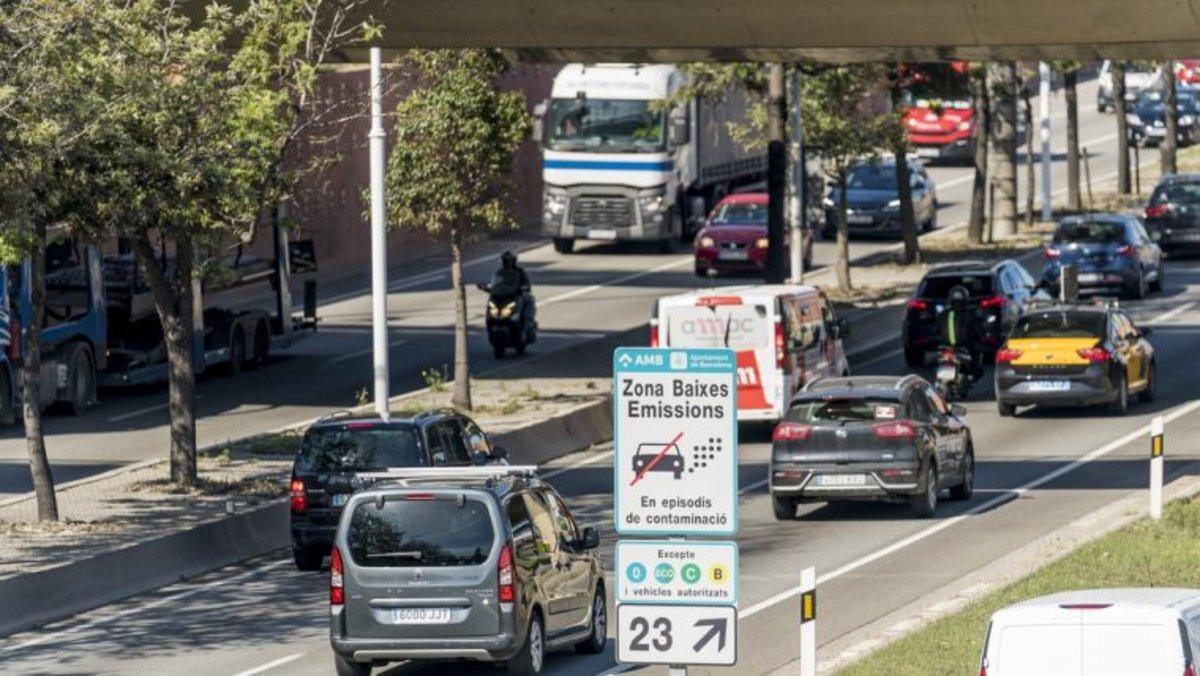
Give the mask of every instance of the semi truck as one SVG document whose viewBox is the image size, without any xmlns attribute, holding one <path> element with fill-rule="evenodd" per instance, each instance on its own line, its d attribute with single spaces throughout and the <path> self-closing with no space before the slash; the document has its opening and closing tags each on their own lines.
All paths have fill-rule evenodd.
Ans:
<svg viewBox="0 0 1200 676">
<path fill-rule="evenodd" d="M 45 316 L 42 330 L 41 407 L 60 404 L 76 414 L 96 403 L 98 386 L 122 387 L 167 381 L 166 347 L 147 281 L 132 255 L 119 246 L 109 253 L 59 227 L 48 232 L 45 274 Z M 268 258 L 245 254 L 239 246 L 215 268 L 222 271 L 211 280 L 195 280 L 194 359 L 197 375 L 222 365 L 233 373 L 263 364 L 271 350 L 286 347 L 316 328 L 316 280 L 304 279 L 304 312 L 293 317 L 290 275 L 316 270 L 311 241 L 288 242 L 287 232 L 276 228 L 273 254 Z M 9 266 L 0 277 L 0 423 L 13 423 L 20 400 L 20 374 L 32 316 L 30 260 Z M 264 294 L 261 284 L 270 285 L 272 293 Z M 163 251 L 168 272 L 173 264 Z"/>
<path fill-rule="evenodd" d="M 550 98 L 535 108 L 535 137 L 543 148 L 543 233 L 551 237 L 558 253 L 572 253 L 576 240 L 657 242 L 663 250 L 669 250 L 674 239 L 687 241 L 702 225 L 710 209 L 725 195 L 742 186 L 765 180 L 766 153 L 749 151 L 731 137 L 728 122 L 747 120 L 747 102 L 743 94 L 732 90 L 719 100 L 693 99 L 669 108 L 662 103 L 686 85 L 686 74 L 675 65 L 612 64 L 568 64 L 554 77 Z"/>
</svg>

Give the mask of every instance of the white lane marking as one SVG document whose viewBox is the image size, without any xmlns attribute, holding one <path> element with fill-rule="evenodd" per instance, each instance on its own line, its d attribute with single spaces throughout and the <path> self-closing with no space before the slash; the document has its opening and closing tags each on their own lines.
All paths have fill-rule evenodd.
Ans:
<svg viewBox="0 0 1200 676">
<path fill-rule="evenodd" d="M 57 630 L 44 633 L 24 642 L 0 646 L 0 654 L 6 654 L 34 646 L 125 617 L 138 614 L 142 612 L 174 603 L 182 599 L 223 586 L 239 582 L 252 576 L 261 574 L 290 563 L 291 559 L 283 559 L 244 572 L 234 576 L 220 579 L 137 606 L 120 610 L 104 616 Z"/>
<path fill-rule="evenodd" d="M 119 422 L 146 414 L 166 409 L 170 406 L 167 402 L 138 409 L 108 418 L 106 422 Z M 198 401 L 203 398 L 202 395 L 196 395 L 195 399 Z"/>
<path fill-rule="evenodd" d="M 1191 301 L 1183 304 L 1161 314 L 1144 323 L 1147 324 L 1154 324 L 1165 323 L 1190 310 L 1196 306 L 1200 301 Z"/>
<path fill-rule="evenodd" d="M 235 676 L 253 676 L 270 670 L 283 665 L 294 661 L 302 657 L 306 654 L 302 652 L 289 655 L 283 657 L 272 661 L 251 669 L 239 673 Z"/>
<path fill-rule="evenodd" d="M 326 365 L 334 364 L 371 354 L 373 351 L 373 347 L 369 347 L 364 349 L 354 351 L 329 359 Z M 407 339 L 400 339 L 390 342 L 388 345 L 389 349 L 408 343 Z"/>
<path fill-rule="evenodd" d="M 822 585 L 883 558 L 959 523 L 974 515 L 984 512 L 1024 495 L 1030 491 L 1077 469 L 1110 453 L 1133 441 L 1143 438 L 1149 433 L 1149 425 L 1145 425 L 1099 448 L 1072 462 L 1040 476 L 1014 489 L 976 506 L 959 515 L 952 517 L 846 564 L 818 577 L 817 584 Z M 755 604 L 739 613 L 739 618 L 747 618 L 800 594 L 802 589 L 798 585 Z M 1200 408 L 1200 400 L 1195 400 L 1183 405 L 1164 417 L 1164 422 L 1169 423 Z"/>
<path fill-rule="evenodd" d="M 552 304 L 594 292 L 607 286 L 612 286 L 621 284 L 691 263 L 694 261 L 692 255 L 675 261 L 665 263 L 650 269 L 628 274 L 608 281 L 583 287 L 557 295 L 543 301 L 538 302 L 539 307 Z"/>
<path fill-rule="evenodd" d="M 549 479 L 567 472 L 602 461 L 613 456 L 614 451 L 609 450 L 601 453 L 595 454 L 564 467 L 556 469 L 540 475 L 542 479 Z"/>
</svg>

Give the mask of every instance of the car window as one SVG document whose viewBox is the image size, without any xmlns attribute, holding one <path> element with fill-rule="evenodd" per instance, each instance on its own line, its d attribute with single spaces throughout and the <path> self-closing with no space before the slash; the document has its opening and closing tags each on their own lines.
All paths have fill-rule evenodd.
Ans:
<svg viewBox="0 0 1200 676">
<path fill-rule="evenodd" d="M 827 422 L 870 422 L 895 420 L 901 417 L 900 402 L 894 399 L 853 397 L 829 398 L 799 400 L 793 404 L 786 417 L 788 421 L 816 424 Z"/>
<path fill-rule="evenodd" d="M 928 422 L 932 420 L 933 416 L 933 407 L 928 399 L 920 389 L 914 389 L 909 391 L 908 398 L 908 418 L 914 420 L 921 422 Z"/>
<path fill-rule="evenodd" d="M 561 497 L 552 491 L 546 490 L 543 495 L 553 518 L 559 537 L 566 542 L 574 542 L 580 539 L 578 527 Z"/>
<path fill-rule="evenodd" d="M 942 397 L 936 393 L 936 391 L 929 387 L 924 387 L 923 392 L 932 410 L 943 415 L 949 414 L 949 409 Z"/>
<path fill-rule="evenodd" d="M 463 418 L 461 421 L 463 425 L 463 430 L 468 448 L 469 453 L 481 452 L 490 455 L 491 451 L 491 445 L 486 435 L 479 427 L 476 423 L 468 418 Z"/>
<path fill-rule="evenodd" d="M 1133 226 L 1139 238 L 1143 243 L 1151 241 L 1152 239 L 1148 233 L 1143 222 L 1139 219 L 1134 219 Z"/>
<path fill-rule="evenodd" d="M 463 435 L 462 429 L 457 420 L 451 419 L 431 425 L 428 432 L 430 438 L 431 454 L 432 463 L 436 466 L 470 464 L 470 458 Z"/>
<path fill-rule="evenodd" d="M 1159 186 L 1151 197 L 1150 204 L 1155 205 L 1168 203 L 1183 204 L 1191 204 L 1200 203 L 1200 183 L 1187 183 L 1177 182 Z"/>
<path fill-rule="evenodd" d="M 1018 339 L 1029 338 L 1099 338 L 1105 334 L 1105 316 L 1098 312 L 1076 312 L 1051 310 L 1022 316 L 1013 328 L 1010 337 Z"/>
<path fill-rule="evenodd" d="M 1111 243 L 1124 241 L 1127 233 L 1124 222 L 1102 221 L 1073 221 L 1060 224 L 1054 235 L 1054 243 Z"/>
<path fill-rule="evenodd" d="M 384 501 L 368 500 L 359 503 L 354 509 L 347 533 L 348 550 L 356 565 L 368 567 L 426 567 L 479 565 L 486 561 L 493 546 L 494 534 L 491 518 L 486 505 L 480 499 L 451 497 L 428 500 L 408 500 L 398 497 Z"/>
<path fill-rule="evenodd" d="M 1119 336 L 1123 338 L 1131 333 L 1135 333 L 1136 331 L 1134 324 L 1124 313 L 1117 313 L 1113 316 L 1117 324 L 1117 331 Z"/>
<path fill-rule="evenodd" d="M 1030 288 L 1034 287 L 1036 283 L 1034 279 L 1025 268 L 1024 266 L 1018 264 L 1015 267 L 1018 276 L 1023 286 Z"/>
<path fill-rule="evenodd" d="M 981 297 L 993 295 L 993 278 L 990 273 L 983 272 L 979 273 L 955 274 L 941 274 L 927 277 L 922 281 L 917 297 L 936 299 L 947 298 L 951 289 L 957 286 L 965 287 L 971 297 Z"/>
<path fill-rule="evenodd" d="M 514 555 L 524 559 L 536 555 L 536 546 L 538 539 L 535 527 L 525 501 L 520 495 L 513 495 L 506 504 L 506 513 L 512 535 Z"/>
<path fill-rule="evenodd" d="M 539 552 L 558 552 L 560 545 L 560 539 L 551 514 L 541 495 L 536 492 L 527 492 L 522 495 L 533 524 L 539 547 Z"/>
<path fill-rule="evenodd" d="M 303 472 L 351 472 L 377 470 L 395 467 L 418 467 L 426 465 L 426 459 L 419 443 L 415 428 L 401 425 L 375 425 L 365 422 L 361 428 L 355 424 L 333 427 L 317 427 L 309 430 L 305 436 L 296 461 L 297 470 Z"/>
<path fill-rule="evenodd" d="M 1016 278 L 1015 274 L 1009 266 L 1001 268 L 999 276 L 1002 288 L 1002 293 L 1007 294 L 1011 294 L 1019 289 L 1020 285 Z"/>
<path fill-rule="evenodd" d="M 711 225 L 717 226 L 728 225 L 766 225 L 768 216 L 768 204 L 761 203 L 735 202 L 737 203 L 726 203 L 718 206 L 711 219 Z"/>
</svg>

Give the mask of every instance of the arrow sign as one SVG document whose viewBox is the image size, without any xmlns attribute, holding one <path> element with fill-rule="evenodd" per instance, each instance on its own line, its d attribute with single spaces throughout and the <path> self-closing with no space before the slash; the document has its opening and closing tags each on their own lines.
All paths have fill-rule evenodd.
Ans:
<svg viewBox="0 0 1200 676">
<path fill-rule="evenodd" d="M 724 650 L 727 632 L 727 618 L 715 618 L 711 619 L 705 619 L 695 622 L 694 626 L 698 628 L 706 625 L 709 629 L 692 648 L 697 652 L 701 651 L 714 637 L 718 638 L 717 650 L 720 651 Z"/>
</svg>

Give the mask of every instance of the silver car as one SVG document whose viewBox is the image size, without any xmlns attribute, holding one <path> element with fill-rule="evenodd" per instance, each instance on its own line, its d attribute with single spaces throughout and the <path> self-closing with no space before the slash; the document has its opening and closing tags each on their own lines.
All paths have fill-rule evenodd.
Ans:
<svg viewBox="0 0 1200 676">
<path fill-rule="evenodd" d="M 579 529 L 561 497 L 527 467 L 483 467 L 477 468 L 408 469 L 363 476 L 371 485 L 351 496 L 342 515 L 331 554 L 330 635 L 338 675 L 367 675 L 373 666 L 400 660 L 470 660 L 506 663 L 511 674 L 540 674 L 546 650 L 572 645 L 581 653 L 601 653 L 606 643 L 607 613 L 602 567 L 594 551 L 600 543 L 596 528 Z"/>
</svg>

